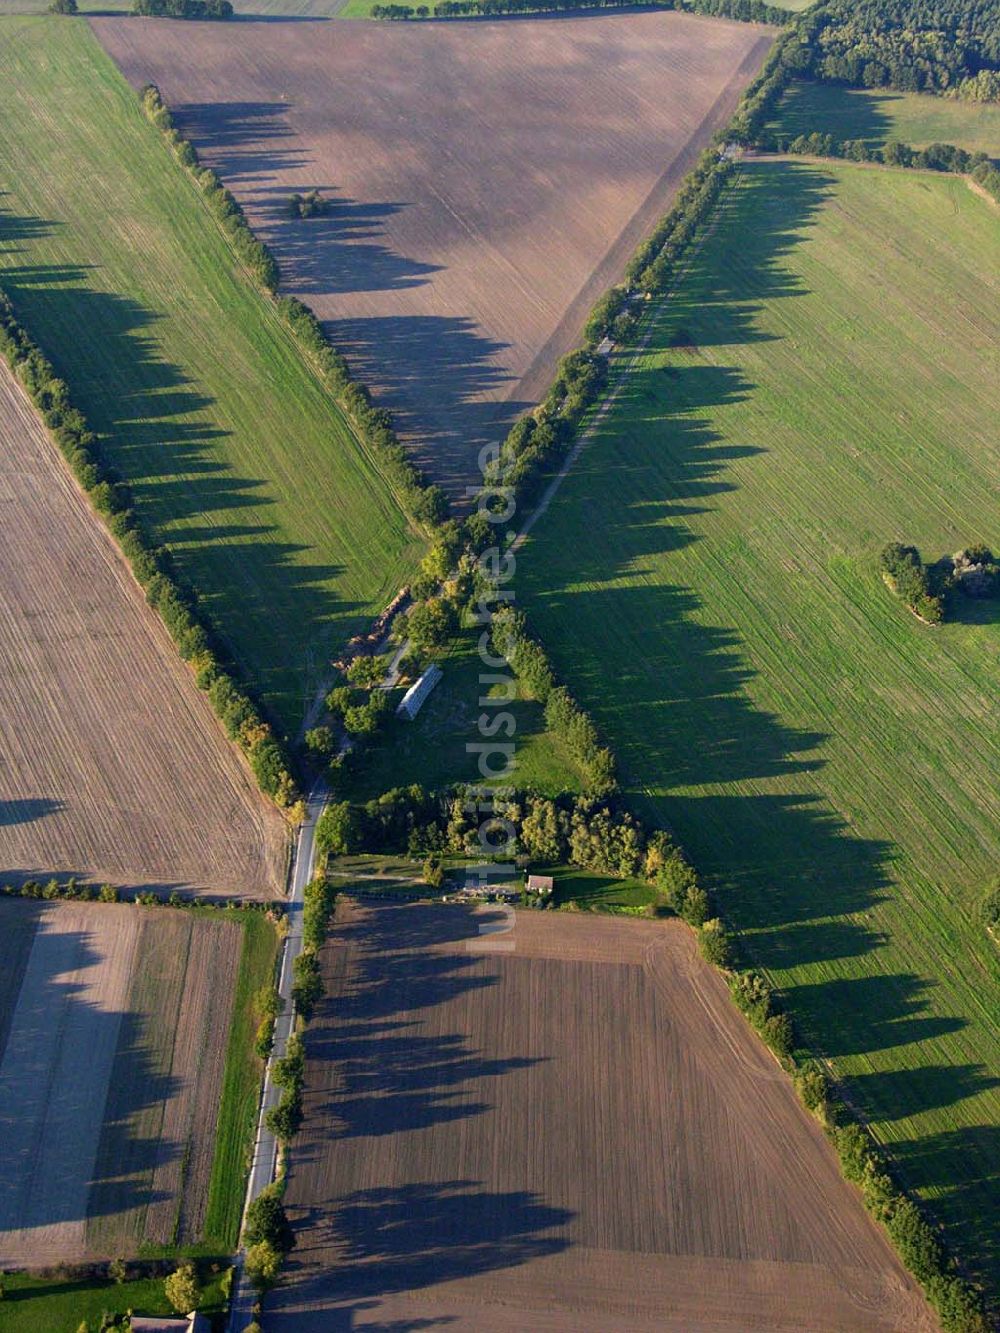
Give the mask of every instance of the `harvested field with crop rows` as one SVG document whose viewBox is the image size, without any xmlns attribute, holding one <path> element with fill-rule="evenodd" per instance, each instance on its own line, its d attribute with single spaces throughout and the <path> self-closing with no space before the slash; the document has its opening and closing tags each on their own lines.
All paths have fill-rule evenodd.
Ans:
<svg viewBox="0 0 1000 1333">
<path fill-rule="evenodd" d="M 0 1161 L 0 1266 L 36 1266 L 136 1253 L 142 1244 L 167 1245 L 221 1238 L 204 1235 L 217 1132 L 224 1133 L 220 1108 L 244 929 L 239 922 L 159 908 L 0 899 L 0 1040 L 0 1130 L 5 1148 Z"/>
<path fill-rule="evenodd" d="M 69 873 L 123 885 L 175 885 L 243 894 L 275 895 L 282 887 L 288 833 L 279 812 L 261 796 L 237 750 L 228 740 L 156 615 L 148 606 L 123 557 L 82 494 L 17 381 L 0 362 L 0 494 L 3 500 L 4 540 L 0 548 L 0 858 L 0 878 Z"/>
<path fill-rule="evenodd" d="M 769 28 L 663 11 L 484 23 L 385 25 L 366 23 L 240 23 L 234 27 L 108 18 L 93 20 L 94 29 L 134 85 L 155 81 L 204 160 L 219 171 L 281 263 L 284 288 L 310 304 L 361 377 L 396 414 L 400 431 L 432 474 L 455 490 L 476 477 L 479 446 L 500 437 L 513 416 L 545 395 L 558 358 L 576 345 L 591 304 L 619 277 L 636 243 L 664 211 L 686 170 L 728 116 L 771 44 Z M 306 220 L 288 218 L 289 195 L 317 188 L 332 202 L 329 214 Z"/>
<path fill-rule="evenodd" d="M 525 1328 L 583 1333 L 635 1330 L 811 1330 L 816 1333 L 934 1329 L 922 1299 L 847 1184 L 821 1132 L 800 1107 L 790 1083 L 732 1006 L 721 978 L 697 957 L 693 935 L 681 924 L 446 906 L 342 903 L 323 960 L 330 995 L 309 1033 L 305 1129 L 292 1161 L 288 1201 L 299 1231 L 286 1282 L 268 1300 L 268 1327 L 279 1333 L 446 1325 L 457 1333 L 512 1333 Z"/>
</svg>

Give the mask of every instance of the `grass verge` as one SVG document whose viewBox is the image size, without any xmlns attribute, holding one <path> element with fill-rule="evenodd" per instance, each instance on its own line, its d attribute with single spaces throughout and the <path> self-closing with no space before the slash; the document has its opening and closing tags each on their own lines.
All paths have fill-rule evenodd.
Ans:
<svg viewBox="0 0 1000 1333">
<path fill-rule="evenodd" d="M 274 978 L 279 943 L 274 926 L 262 913 L 248 912 L 243 917 L 244 936 L 219 1111 L 215 1149 L 205 1220 L 205 1236 L 232 1252 L 238 1239 L 250 1155 L 255 1135 L 263 1068 L 255 1049 L 257 1020 L 253 1004 L 254 996 Z"/>
</svg>

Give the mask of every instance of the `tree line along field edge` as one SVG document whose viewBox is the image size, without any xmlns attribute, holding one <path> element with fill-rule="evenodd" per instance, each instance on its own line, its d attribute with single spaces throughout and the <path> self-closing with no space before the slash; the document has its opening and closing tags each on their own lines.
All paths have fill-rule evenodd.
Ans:
<svg viewBox="0 0 1000 1333">
<path fill-rule="evenodd" d="M 555 659 L 620 751 L 632 792 L 689 850 L 818 1049 L 826 1052 L 902 1173 L 980 1266 L 997 1273 L 984 1225 L 996 1152 L 996 1040 L 988 1018 L 996 958 L 972 909 L 997 851 L 989 779 L 994 753 L 985 721 L 996 626 L 953 623 L 931 638 L 882 589 L 873 558 L 886 523 L 942 550 L 990 527 L 984 425 L 996 408 L 988 370 L 990 208 L 961 182 L 838 166 L 746 163 L 709 236 L 671 297 L 655 309 L 650 344 L 524 552 L 526 603 Z M 582 563 L 569 538 L 583 526 L 595 537 Z M 976 959 L 973 976 L 953 976 L 955 955 Z M 879 269 L 857 235 L 880 236 Z M 946 476 L 954 486 L 938 514 L 933 501 Z M 899 258 L 926 248 L 918 276 Z M 567 616 L 575 624 L 571 660 L 564 639 Z"/>
<path fill-rule="evenodd" d="M 368 621 L 402 582 L 420 548 L 400 509 L 266 301 L 239 274 L 224 239 L 199 205 L 192 186 L 143 116 L 134 96 L 84 23 L 8 19 L 4 66 L 20 114 L 7 117 L 8 188 L 0 223 L 0 278 L 39 343 L 53 358 L 98 434 L 107 458 L 129 480 L 143 514 L 192 586 L 224 644 L 284 727 L 293 733 L 335 645 Z M 38 161 L 27 162 L 33 122 L 46 124 L 68 85 L 77 113 L 50 126 Z M 105 187 L 100 200 L 87 188 L 81 161 Z M 86 340 L 74 336 L 80 324 L 92 331 Z"/>
</svg>

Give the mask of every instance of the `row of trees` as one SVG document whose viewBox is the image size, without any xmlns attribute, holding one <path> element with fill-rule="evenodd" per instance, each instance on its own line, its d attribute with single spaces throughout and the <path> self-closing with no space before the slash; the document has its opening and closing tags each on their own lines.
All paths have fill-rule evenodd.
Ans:
<svg viewBox="0 0 1000 1333">
<path fill-rule="evenodd" d="M 227 20 L 233 17 L 233 7 L 229 0 L 132 0 L 132 7 L 131 11 L 133 15 L 195 20 Z"/>
<path fill-rule="evenodd" d="M 926 169 L 959 174 L 971 174 L 982 166 L 992 167 L 991 159 L 984 153 L 971 153 L 952 144 L 932 143 L 921 150 L 894 140 L 880 146 L 871 145 L 864 140 L 839 140 L 828 133 L 816 131 L 792 137 L 768 134 L 761 137 L 760 148 L 771 151 L 841 158 L 852 161 L 877 163 L 905 168 Z"/>
<path fill-rule="evenodd" d="M 994 100 L 1000 91 L 1000 0 L 981 0 L 971 5 L 962 0 L 831 0 L 805 15 L 799 23 L 809 49 L 808 74 L 817 79 L 864 87 L 888 87 L 912 91 L 945 92 L 978 100 Z"/>
<path fill-rule="evenodd" d="M 529 634 L 524 614 L 508 606 L 502 606 L 494 614 L 491 625 L 491 635 L 495 653 L 506 660 L 530 696 L 544 705 L 546 726 L 562 739 L 584 775 L 586 791 L 591 795 L 604 796 L 614 791 L 617 785 L 615 758 L 610 749 L 602 743 L 592 718 L 573 698 L 566 687 L 557 684 L 555 674 L 541 644 Z"/>
<path fill-rule="evenodd" d="M 154 542 L 137 515 L 128 487 L 104 464 L 96 436 L 70 400 L 68 388 L 20 325 L 8 297 L 0 291 L 0 351 L 25 388 L 75 476 L 123 552 L 150 605 L 158 612 L 182 657 L 192 666 L 198 687 L 205 692 L 229 736 L 244 751 L 261 789 L 295 820 L 301 817 L 300 797 L 286 751 L 249 695 L 240 687 L 200 619 L 193 593 L 181 585 L 168 552 Z"/>
<path fill-rule="evenodd" d="M 371 11 L 373 18 L 393 21 L 429 18 L 451 18 L 547 12 L 586 8 L 622 8 L 649 5 L 751 22 L 781 24 L 787 21 L 790 12 L 762 0 L 439 0 L 431 6 L 400 3 L 375 4 Z"/>
<path fill-rule="evenodd" d="M 147 115 L 161 130 L 180 162 L 190 171 L 239 258 L 263 291 L 275 301 L 275 308 L 311 366 L 348 416 L 360 440 L 375 453 L 384 475 L 412 517 L 430 530 L 447 520 L 448 503 L 441 486 L 431 485 L 410 459 L 394 431 L 391 413 L 373 404 L 369 389 L 353 378 L 347 361 L 329 342 L 313 312 L 295 297 L 278 297 L 279 267 L 267 247 L 254 235 L 241 208 L 215 172 L 200 165 L 195 147 L 178 132 L 157 88 L 151 84 L 142 90 L 142 103 Z"/>
</svg>

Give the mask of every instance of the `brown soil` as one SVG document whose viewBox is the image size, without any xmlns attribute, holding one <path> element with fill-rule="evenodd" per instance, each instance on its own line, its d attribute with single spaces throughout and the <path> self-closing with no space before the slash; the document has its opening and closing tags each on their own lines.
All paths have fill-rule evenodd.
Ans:
<svg viewBox="0 0 1000 1333">
<path fill-rule="evenodd" d="M 118 1253 L 136 1249 L 143 1242 L 163 1245 L 200 1239 L 214 1150 L 215 1131 L 242 939 L 238 923 L 194 918 L 186 914 L 157 912 L 145 915 L 139 949 L 142 966 L 134 974 L 126 1007 L 128 1016 L 116 1050 L 92 1192 L 88 1204 L 87 1247 L 96 1253 Z"/>
<path fill-rule="evenodd" d="M 4 540 L 0 548 L 0 858 L 0 876 L 9 879 L 71 873 L 124 885 L 173 885 L 252 895 L 273 895 L 282 888 L 287 833 L 281 816 L 256 790 L 241 757 L 227 739 L 111 539 L 92 512 L 16 381 L 0 362 L 0 498 L 3 502 Z"/>
<path fill-rule="evenodd" d="M 819 1128 L 801 1109 L 788 1080 L 733 1007 L 721 978 L 698 958 L 690 931 L 678 924 L 519 912 L 512 930 L 480 935 L 480 927 L 508 925 L 499 909 L 388 905 L 344 906 L 323 958 L 331 993 L 310 1033 L 306 1125 L 293 1157 L 288 1202 L 300 1230 L 287 1281 L 268 1301 L 268 1325 L 276 1332 L 448 1325 L 458 1333 L 534 1330 L 826 1330 L 930 1330 L 937 1327 L 921 1297 L 846 1182 Z"/>
<path fill-rule="evenodd" d="M 93 20 L 94 30 L 134 84 L 156 81 L 205 161 L 220 171 L 281 263 L 284 289 L 309 302 L 362 377 L 396 413 L 400 429 L 428 470 L 455 490 L 476 477 L 478 449 L 546 391 L 558 358 L 576 344 L 591 304 L 621 275 L 629 254 L 666 208 L 681 178 L 732 109 L 771 44 L 771 29 L 668 11 L 481 23 L 241 23 L 235 28 L 109 18 Z M 288 220 L 288 196 L 317 187 L 333 202 L 329 216 Z"/>
<path fill-rule="evenodd" d="M 239 924 L 129 905 L 33 904 L 0 901 L 0 973 L 23 953 L 28 954 L 18 994 L 6 996 L 10 1032 L 0 1067 L 0 1130 L 6 1148 L 0 1158 L 0 1266 L 36 1266 L 134 1254 L 143 1243 L 166 1244 L 199 1240 L 215 1141 L 217 1115 L 241 941 Z M 35 926 L 34 944 L 23 949 L 25 926 Z"/>
</svg>

